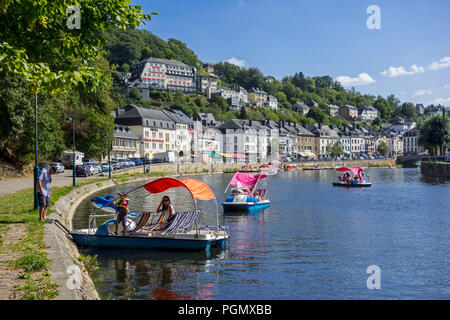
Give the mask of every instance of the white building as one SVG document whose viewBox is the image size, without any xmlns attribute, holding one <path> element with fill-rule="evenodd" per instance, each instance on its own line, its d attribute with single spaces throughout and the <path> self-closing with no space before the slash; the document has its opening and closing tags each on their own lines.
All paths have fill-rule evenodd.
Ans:
<svg viewBox="0 0 450 320">
<path fill-rule="evenodd" d="M 125 125 L 141 140 L 140 156 L 152 158 L 155 153 L 159 153 L 171 151 L 176 151 L 175 139 L 176 131 L 176 124 L 166 113 L 161 110 L 141 108 L 134 105 L 127 105 L 125 108 L 125 112 L 116 117 L 115 122 L 120 125 Z"/>
<path fill-rule="evenodd" d="M 277 98 L 271 95 L 268 95 L 268 98 L 266 103 L 265 106 L 269 108 L 274 110 L 278 109 L 278 102 Z"/>
<path fill-rule="evenodd" d="M 134 65 L 129 79 L 127 83 L 128 91 L 134 86 L 144 92 L 143 88 L 147 88 L 147 95 L 150 88 L 153 89 L 169 91 L 182 91 L 186 93 L 196 93 L 197 89 L 197 79 L 196 68 L 186 65 L 179 61 L 149 57 Z"/>
</svg>

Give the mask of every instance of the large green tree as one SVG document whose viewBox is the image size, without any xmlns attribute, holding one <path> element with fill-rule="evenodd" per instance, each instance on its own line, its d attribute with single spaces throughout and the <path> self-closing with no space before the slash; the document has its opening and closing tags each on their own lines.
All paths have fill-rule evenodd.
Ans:
<svg viewBox="0 0 450 320">
<path fill-rule="evenodd" d="M 437 152 L 447 139 L 449 130 L 449 121 L 447 116 L 445 119 L 445 124 L 442 116 L 437 115 L 429 117 L 424 121 L 420 127 L 419 132 L 420 132 L 419 139 L 419 144 L 424 147 L 428 151 L 430 155 L 437 155 Z M 445 154 L 445 150 L 441 150 L 441 153 Z"/>
</svg>

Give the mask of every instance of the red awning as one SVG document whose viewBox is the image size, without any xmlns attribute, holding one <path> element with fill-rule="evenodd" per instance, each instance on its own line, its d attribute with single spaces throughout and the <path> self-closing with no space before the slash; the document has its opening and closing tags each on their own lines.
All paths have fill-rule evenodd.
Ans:
<svg viewBox="0 0 450 320">
<path fill-rule="evenodd" d="M 161 178 L 148 183 L 143 186 L 147 191 L 153 194 L 160 193 L 166 190 L 177 187 L 182 187 L 188 190 L 191 194 L 193 198 L 203 200 L 210 200 L 215 198 L 214 194 L 208 186 L 202 182 L 198 180 L 192 179 L 185 179 L 179 180 L 172 178 Z"/>
</svg>

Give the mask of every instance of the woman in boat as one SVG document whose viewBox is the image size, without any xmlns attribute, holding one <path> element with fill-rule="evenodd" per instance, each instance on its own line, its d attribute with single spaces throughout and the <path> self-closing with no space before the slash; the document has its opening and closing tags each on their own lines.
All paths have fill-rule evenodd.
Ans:
<svg viewBox="0 0 450 320">
<path fill-rule="evenodd" d="M 162 224 L 160 230 L 162 230 L 166 227 L 171 223 L 175 216 L 175 211 L 173 206 L 170 202 L 170 198 L 169 197 L 165 195 L 159 205 L 156 211 L 156 213 L 161 213 L 167 216 L 167 220 L 163 223 Z"/>
</svg>

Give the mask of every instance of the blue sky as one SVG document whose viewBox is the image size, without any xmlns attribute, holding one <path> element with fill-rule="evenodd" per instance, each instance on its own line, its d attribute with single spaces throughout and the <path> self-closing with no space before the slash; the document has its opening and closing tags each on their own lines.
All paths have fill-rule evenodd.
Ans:
<svg viewBox="0 0 450 320">
<path fill-rule="evenodd" d="M 395 94 L 400 100 L 426 104 L 437 103 L 450 106 L 450 21 L 450 0 L 416 0 L 319 0 L 315 1 L 285 0 L 176 0 L 132 0 L 133 4 L 141 5 L 146 13 L 156 11 L 160 14 L 144 27 L 163 39 L 176 38 L 186 43 L 198 56 L 201 61 L 215 63 L 228 60 L 244 67 L 258 67 L 266 76 L 271 75 L 278 79 L 301 71 L 308 76 L 319 76 L 328 75 L 340 81 L 348 88 L 354 86 L 359 92 L 385 96 Z M 379 7 L 381 29 L 368 29 L 367 20 L 372 21 L 373 11 L 366 13 L 371 4 Z"/>
</svg>

